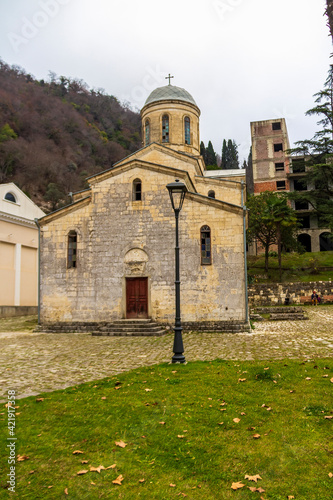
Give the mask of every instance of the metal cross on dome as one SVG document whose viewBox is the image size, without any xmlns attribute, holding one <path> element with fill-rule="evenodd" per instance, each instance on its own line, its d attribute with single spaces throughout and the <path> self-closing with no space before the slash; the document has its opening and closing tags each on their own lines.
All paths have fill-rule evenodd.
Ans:
<svg viewBox="0 0 333 500">
<path fill-rule="evenodd" d="M 173 79 L 174 77 L 175 76 L 171 76 L 169 72 L 169 74 L 166 78 L 165 76 L 165 79 L 169 79 L 169 85 L 171 85 L 170 81 L 172 77 Z"/>
</svg>

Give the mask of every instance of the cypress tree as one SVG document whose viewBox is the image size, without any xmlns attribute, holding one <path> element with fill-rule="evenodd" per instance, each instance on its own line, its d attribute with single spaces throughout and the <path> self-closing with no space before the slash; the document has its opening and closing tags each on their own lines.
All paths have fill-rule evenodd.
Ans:
<svg viewBox="0 0 333 500">
<path fill-rule="evenodd" d="M 225 169 L 227 168 L 226 164 L 227 148 L 227 144 L 225 138 L 223 141 L 222 152 L 221 169 Z"/>
<path fill-rule="evenodd" d="M 215 152 L 212 144 L 210 140 L 208 143 L 208 147 L 206 149 L 206 154 L 207 156 L 206 161 L 206 165 L 213 166 L 217 166 L 216 152 L 215 154 Z"/>
</svg>

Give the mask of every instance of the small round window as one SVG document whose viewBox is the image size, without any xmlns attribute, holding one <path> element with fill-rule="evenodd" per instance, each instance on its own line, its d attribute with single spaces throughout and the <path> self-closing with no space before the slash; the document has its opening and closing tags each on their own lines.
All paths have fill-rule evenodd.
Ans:
<svg viewBox="0 0 333 500">
<path fill-rule="evenodd" d="M 15 203 L 16 203 L 16 199 L 14 195 L 10 192 L 8 192 L 7 194 L 6 192 L 5 199 L 5 200 Z"/>
</svg>

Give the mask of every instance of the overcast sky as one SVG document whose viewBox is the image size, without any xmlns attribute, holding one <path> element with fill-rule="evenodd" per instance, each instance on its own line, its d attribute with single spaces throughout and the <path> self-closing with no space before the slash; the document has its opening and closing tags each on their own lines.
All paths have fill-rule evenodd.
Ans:
<svg viewBox="0 0 333 500">
<path fill-rule="evenodd" d="M 290 143 L 312 137 L 317 129 L 315 118 L 305 116 L 305 111 L 314 105 L 313 94 L 322 88 L 327 75 L 332 47 L 325 15 L 325 0 L 206 0 L 1 0 L 0 5 L 0 36 L 1 58 L 10 65 L 17 64 L 39 79 L 47 79 L 49 71 L 69 77 L 83 79 L 90 87 L 101 88 L 123 101 L 129 101 L 132 107 L 140 110 L 151 90 L 169 83 L 165 78 L 169 73 L 174 76 L 172 84 L 184 88 L 191 93 L 201 110 L 201 139 L 207 144 L 211 140 L 217 153 L 221 153 L 222 139 L 234 139 L 239 146 L 241 158 L 247 157 L 250 145 L 250 121 L 286 117 Z"/>
</svg>

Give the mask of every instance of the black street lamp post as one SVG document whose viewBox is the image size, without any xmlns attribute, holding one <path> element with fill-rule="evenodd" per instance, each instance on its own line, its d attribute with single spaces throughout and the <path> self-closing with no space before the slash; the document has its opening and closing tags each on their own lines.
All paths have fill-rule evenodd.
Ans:
<svg viewBox="0 0 333 500">
<path fill-rule="evenodd" d="M 180 288 L 179 243 L 179 231 L 178 226 L 179 218 L 179 214 L 182 208 L 187 189 L 185 185 L 177 179 L 175 182 L 170 183 L 166 186 L 169 192 L 170 197 L 173 209 L 175 213 L 176 229 L 175 263 L 175 299 L 176 309 L 175 314 L 174 341 L 172 363 L 185 363 L 184 349 L 183 345 L 180 306 Z"/>
</svg>

